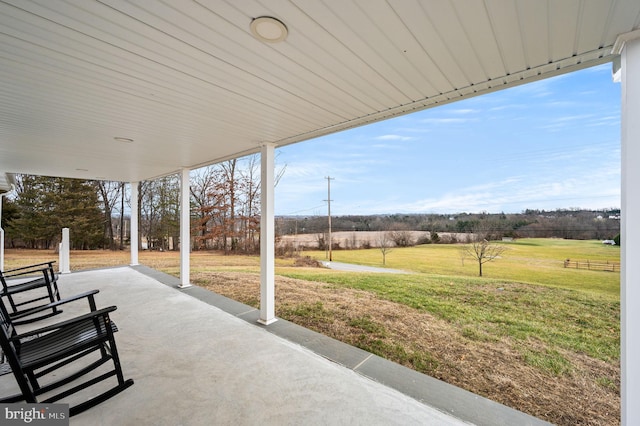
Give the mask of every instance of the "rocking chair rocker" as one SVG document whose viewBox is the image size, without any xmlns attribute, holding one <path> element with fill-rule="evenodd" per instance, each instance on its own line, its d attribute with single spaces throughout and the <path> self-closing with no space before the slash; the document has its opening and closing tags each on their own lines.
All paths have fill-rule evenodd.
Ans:
<svg viewBox="0 0 640 426">
<path fill-rule="evenodd" d="M 96 310 L 94 295 L 99 291 L 96 290 L 31 310 L 27 315 L 43 310 L 53 309 L 59 305 L 87 297 L 91 309 L 89 313 L 54 324 L 18 334 L 4 305 L 0 300 L 0 345 L 8 361 L 22 394 L 1 398 L 0 402 L 5 403 L 24 401 L 28 403 L 54 403 L 116 375 L 117 385 L 83 402 L 71 407 L 69 412 L 71 416 L 84 411 L 119 393 L 133 384 L 133 379 L 124 379 L 113 333 L 118 330 L 108 314 L 116 310 L 115 306 Z M 40 380 L 61 368 L 72 364 L 95 352 L 99 352 L 99 359 L 89 363 L 85 362 L 73 372 L 61 378 L 43 384 Z M 113 368 L 106 372 L 95 377 L 87 378 L 79 384 L 55 394 L 51 392 L 64 385 L 71 384 L 109 361 L 113 362 Z M 43 400 L 39 400 L 40 396 L 47 393 Z"/>
</svg>

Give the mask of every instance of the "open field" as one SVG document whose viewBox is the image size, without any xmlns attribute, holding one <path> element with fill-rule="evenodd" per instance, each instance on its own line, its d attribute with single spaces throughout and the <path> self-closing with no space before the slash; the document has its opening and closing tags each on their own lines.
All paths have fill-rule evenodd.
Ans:
<svg viewBox="0 0 640 426">
<path fill-rule="evenodd" d="M 295 265 L 293 259 L 278 259 L 276 270 L 276 314 L 310 328 L 554 423 L 568 425 L 582 424 L 587 425 L 619 424 L 619 323 L 619 273 L 564 269 L 563 260 L 567 258 L 597 261 L 619 261 L 619 249 L 591 241 L 521 240 L 510 244 L 502 258 L 485 265 L 485 277 L 477 278 L 477 266 L 466 259 L 463 266 L 456 246 L 432 245 L 394 250 L 387 255 L 387 267 L 414 271 L 408 275 L 348 273 Z M 192 282 L 256 307 L 259 302 L 259 258 L 250 256 L 224 256 L 216 253 L 194 252 L 191 256 Z M 72 270 L 129 263 L 127 252 L 73 252 L 71 256 Z M 171 274 L 178 275 L 178 253 L 140 252 L 140 262 Z M 381 252 L 377 249 L 349 252 L 333 251 L 333 260 L 381 266 Z M 53 253 L 7 250 L 6 268 L 56 258 Z M 324 258 L 324 252 L 308 254 Z"/>
<path fill-rule="evenodd" d="M 564 260 L 619 261 L 621 248 L 602 244 L 600 241 L 584 241 L 553 239 L 523 239 L 512 242 L 501 242 L 497 243 L 507 247 L 501 258 L 485 264 L 482 271 L 485 278 L 496 278 L 534 284 L 593 292 L 597 294 L 608 294 L 614 297 L 619 297 L 619 274 L 594 274 L 590 271 L 576 271 L 563 268 Z M 424 273 L 474 277 L 478 275 L 478 264 L 469 258 L 461 259 L 460 245 L 436 245 L 432 244 L 400 249 L 395 248 L 388 252 L 386 258 L 386 267 Z M 351 263 L 382 267 L 382 255 L 380 249 L 374 248 L 368 250 L 332 251 L 332 261 Z M 325 251 L 305 251 L 305 255 L 321 260 L 325 259 Z"/>
</svg>

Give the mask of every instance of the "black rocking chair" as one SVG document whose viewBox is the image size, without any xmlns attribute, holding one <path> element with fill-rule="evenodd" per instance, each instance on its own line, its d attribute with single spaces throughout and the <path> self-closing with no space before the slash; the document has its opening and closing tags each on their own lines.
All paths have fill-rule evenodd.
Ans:
<svg viewBox="0 0 640 426">
<path fill-rule="evenodd" d="M 2 285 L 0 296 L 6 297 L 11 308 L 9 314 L 12 319 L 21 314 L 27 312 L 33 313 L 36 309 L 53 303 L 61 299 L 57 283 L 58 276 L 52 267 L 55 261 L 51 261 L 3 271 L 0 271 L 0 281 Z M 27 315 L 19 322 L 14 321 L 14 325 L 24 324 L 62 313 L 55 304 L 50 311 L 37 310 L 42 313 L 37 316 Z"/>
<path fill-rule="evenodd" d="M 84 298 L 88 299 L 91 311 L 83 315 L 54 324 L 18 334 L 4 305 L 0 301 L 0 344 L 18 384 L 21 394 L 0 398 L 0 403 L 8 403 L 24 401 L 28 403 L 54 403 L 116 375 L 117 385 L 70 408 L 70 416 L 80 413 L 102 402 L 124 390 L 133 384 L 133 379 L 124 379 L 114 337 L 117 328 L 108 315 L 116 310 L 115 306 L 96 310 L 94 295 L 99 292 L 95 290 L 71 298 L 55 302 L 51 305 L 59 305 Z M 41 379 L 52 376 L 52 372 L 71 364 L 95 352 L 99 352 L 100 358 L 90 363 L 85 362 L 73 372 L 65 376 L 46 383 L 41 383 Z M 106 372 L 95 377 L 85 378 L 82 382 L 55 394 L 51 392 L 61 386 L 74 383 L 109 361 L 113 362 L 113 368 Z M 55 306 L 46 305 L 35 309 L 44 310 L 51 309 Z M 37 397 L 49 392 L 42 400 Z"/>
</svg>

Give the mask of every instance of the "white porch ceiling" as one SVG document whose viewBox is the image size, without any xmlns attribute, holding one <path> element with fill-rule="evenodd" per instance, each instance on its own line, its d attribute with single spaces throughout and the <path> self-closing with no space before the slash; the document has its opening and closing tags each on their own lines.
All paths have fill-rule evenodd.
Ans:
<svg viewBox="0 0 640 426">
<path fill-rule="evenodd" d="M 260 144 L 268 142 L 281 146 L 375 121 L 612 60 L 611 49 L 618 35 L 640 28 L 640 1 L 636 0 L 206 0 L 191 1 L 113 0 L 0 0 L 0 172 L 125 181 L 138 181 L 259 151 Z M 284 22 L 290 34 L 279 44 L 262 43 L 250 34 L 251 19 L 270 15 Z M 134 139 L 131 143 L 116 141 L 116 137 Z"/>
</svg>

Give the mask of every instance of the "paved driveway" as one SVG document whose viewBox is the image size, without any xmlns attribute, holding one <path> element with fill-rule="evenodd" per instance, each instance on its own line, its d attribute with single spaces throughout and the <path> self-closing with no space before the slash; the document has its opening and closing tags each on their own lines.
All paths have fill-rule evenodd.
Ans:
<svg viewBox="0 0 640 426">
<path fill-rule="evenodd" d="M 407 274 L 411 272 L 395 269 L 375 267 L 360 265 L 329 261 L 323 261 L 322 264 L 327 268 L 336 270 L 354 272 L 379 273 Z"/>
</svg>

